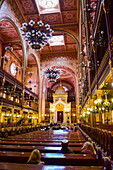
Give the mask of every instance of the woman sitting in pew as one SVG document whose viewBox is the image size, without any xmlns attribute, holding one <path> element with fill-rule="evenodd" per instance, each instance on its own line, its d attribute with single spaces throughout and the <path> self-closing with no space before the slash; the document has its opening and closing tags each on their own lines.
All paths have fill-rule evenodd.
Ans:
<svg viewBox="0 0 113 170">
<path fill-rule="evenodd" d="M 36 149 L 32 151 L 30 156 L 27 162 L 29 164 L 43 164 L 44 166 L 45 163 L 41 161 L 40 152 L 40 151 Z"/>
<path fill-rule="evenodd" d="M 91 142 L 91 138 L 88 138 L 88 141 L 84 143 L 83 147 L 81 149 L 82 154 L 83 153 L 96 154 L 96 152 L 92 143 Z"/>
</svg>

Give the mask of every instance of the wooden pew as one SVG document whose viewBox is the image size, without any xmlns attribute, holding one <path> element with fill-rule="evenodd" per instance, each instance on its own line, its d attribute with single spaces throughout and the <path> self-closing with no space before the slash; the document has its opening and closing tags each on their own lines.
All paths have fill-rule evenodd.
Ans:
<svg viewBox="0 0 113 170">
<path fill-rule="evenodd" d="M 10 137 L 9 140 L 4 139 L 6 140 L 1 139 L 0 143 L 4 145 L 0 145 L 0 150 L 5 150 L 4 152 L 0 151 L 0 160 L 4 162 L 5 162 L 26 163 L 30 154 L 33 149 L 38 149 L 42 152 L 41 155 L 41 159 L 48 165 L 61 165 L 65 166 L 69 165 L 76 166 L 74 165 L 81 166 L 97 166 L 102 165 L 102 159 L 96 159 L 96 157 L 95 155 L 83 154 L 68 154 L 62 155 L 64 154 L 54 153 L 55 152 L 56 152 L 61 148 L 55 147 L 60 145 L 61 141 L 59 143 L 55 143 L 55 141 L 60 141 L 54 136 L 56 135 L 53 135 L 54 143 L 51 138 L 51 140 L 49 141 L 50 143 L 46 143 L 48 142 L 46 138 L 47 135 L 45 135 L 42 141 L 42 143 L 39 142 L 37 143 L 38 140 L 40 141 L 39 138 L 36 138 L 32 139 L 32 136 L 35 136 L 35 133 L 33 132 L 30 133 L 34 135 L 29 135 L 29 138 L 28 138 L 26 134 L 21 135 L 21 138 L 15 138 L 15 140 L 18 139 L 20 140 L 16 142 L 13 141 L 9 141 L 12 139 Z M 72 137 L 70 141 L 74 141 L 73 143 L 70 143 L 70 146 L 72 146 L 71 150 L 75 151 L 75 153 L 79 153 L 81 150 L 81 145 L 82 147 L 83 143 L 77 143 L 76 142 Z M 68 134 L 67 136 L 60 135 L 62 136 L 60 137 L 67 137 L 67 139 L 69 138 Z M 30 142 L 30 141 L 27 142 L 28 139 L 29 139 L 34 140 L 34 141 Z M 26 136 L 26 139 L 23 140 L 22 137 L 25 136 Z M 48 145 L 49 146 L 51 146 L 51 145 L 54 147 L 49 149 Z M 52 133 L 47 133 L 50 135 L 50 139 Z M 44 133 L 38 133 L 41 135 Z M 80 141 L 80 137 L 79 139 L 76 141 Z M 9 144 L 13 144 L 12 146 L 10 145 L 9 147 Z M 46 140 L 47 142 L 44 141 Z M 13 150 L 14 152 L 11 151 Z M 20 151 L 18 152 L 15 151 Z M 47 147 L 45 147 L 46 145 Z"/>
<path fill-rule="evenodd" d="M 71 165 L 76 166 L 74 165 L 79 166 L 97 166 L 102 165 L 102 163 L 98 158 L 97 160 L 95 155 L 83 154 L 67 154 L 63 155 L 65 154 L 55 153 L 42 153 L 41 156 L 41 160 L 45 162 L 46 165 Z M 26 163 L 30 155 L 30 153 L 26 152 L 13 152 L 9 151 L 5 152 L 6 151 L 0 151 L 0 158 L 1 162 L 5 162 L 20 163 Z"/>
<path fill-rule="evenodd" d="M 21 170 L 103 170 L 103 167 L 101 166 L 62 166 L 46 165 L 38 165 L 28 164 L 8 163 L 0 162 L 0 169 L 5 170 L 6 170 L 7 167 L 7 170 L 14 170 L 12 169 L 16 170 L 20 169 Z"/>
<path fill-rule="evenodd" d="M 25 141 L 29 142 L 27 141 L 31 142 L 35 142 L 33 141 L 38 142 L 52 143 L 60 143 L 63 141 L 61 140 L 54 140 L 50 139 L 46 140 L 48 139 L 44 139 L 30 138 L 18 138 L 14 137 L 16 138 L 0 138 L 0 141 Z M 69 138 L 69 143 L 83 143 L 86 141 L 84 140 L 78 140 L 74 139 L 76 140 L 70 140 Z"/>
<path fill-rule="evenodd" d="M 51 146 L 60 147 L 61 145 L 61 143 L 55 143 L 57 142 L 52 143 L 48 143 L 44 141 L 42 142 L 37 142 L 33 141 L 35 142 L 25 141 L 20 142 L 22 141 L 0 141 L 0 144 L 3 145 L 23 145 L 27 146 L 25 145 L 34 146 Z M 82 147 L 83 145 L 83 143 L 75 143 L 77 142 L 73 143 L 69 142 L 69 146 L 72 147 Z"/>
<path fill-rule="evenodd" d="M 113 135 L 112 137 L 113 133 L 111 132 L 107 132 L 109 131 L 105 130 L 94 128 L 87 126 L 83 125 L 83 127 L 84 131 L 91 135 L 90 137 L 94 139 L 92 140 L 96 140 L 98 145 L 99 145 L 104 153 L 105 154 L 111 158 L 112 160 L 113 158 Z M 96 139 L 97 137 L 97 141 Z M 95 132 L 97 133 L 94 133 Z"/>
<path fill-rule="evenodd" d="M 24 126 L 20 127 L 8 127 L 0 128 L 0 137 L 4 137 L 7 138 L 9 136 L 19 135 L 23 133 L 27 133 L 31 131 L 35 131 L 39 129 L 39 126 Z"/>
<path fill-rule="evenodd" d="M 19 145 L 0 145 L 0 151 L 12 151 L 27 152 L 31 152 L 35 149 L 41 150 L 39 151 L 42 153 L 56 153 L 62 148 L 60 147 L 56 147 L 48 146 L 50 147 L 46 146 L 25 146 L 21 145 L 23 146 Z M 81 147 L 69 147 L 69 149 L 73 151 L 75 153 L 81 153 Z"/>
<path fill-rule="evenodd" d="M 112 132 L 108 132 L 108 148 L 107 153 L 109 157 L 113 160 L 113 137 L 111 133 Z"/>
</svg>

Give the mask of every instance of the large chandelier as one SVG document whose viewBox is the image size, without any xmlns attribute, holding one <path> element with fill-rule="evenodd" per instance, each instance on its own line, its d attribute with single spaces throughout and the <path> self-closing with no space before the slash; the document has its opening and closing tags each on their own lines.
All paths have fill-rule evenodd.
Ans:
<svg viewBox="0 0 113 170">
<path fill-rule="evenodd" d="M 60 77 L 61 71 L 60 69 L 52 68 L 48 68 L 43 71 L 45 76 L 46 76 L 47 79 L 48 77 L 49 82 L 55 82 L 57 78 L 58 79 Z"/>
<path fill-rule="evenodd" d="M 21 32 L 21 34 L 25 39 L 25 40 L 28 44 L 29 46 L 30 44 L 33 49 L 38 49 L 38 50 L 42 48 L 44 46 L 49 42 L 49 38 L 53 37 L 52 36 L 53 31 L 54 30 L 50 29 L 50 25 L 48 24 L 44 25 L 44 24 L 41 20 L 35 24 L 35 21 L 31 20 L 27 25 L 27 23 L 23 23 L 21 29 L 20 27 Z"/>
</svg>

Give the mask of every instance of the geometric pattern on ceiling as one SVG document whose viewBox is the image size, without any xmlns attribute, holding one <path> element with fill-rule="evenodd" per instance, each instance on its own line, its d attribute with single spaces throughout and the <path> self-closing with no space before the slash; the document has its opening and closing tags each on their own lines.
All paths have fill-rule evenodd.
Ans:
<svg viewBox="0 0 113 170">
<path fill-rule="evenodd" d="M 53 25 L 53 24 L 57 23 L 55 24 L 63 24 L 63 22 L 66 23 L 71 23 L 75 22 L 74 23 L 78 21 L 78 15 L 77 8 L 78 10 L 77 4 L 77 0 L 59 0 L 60 6 L 60 10 L 61 8 L 60 12 L 52 13 L 44 15 L 46 14 L 43 14 L 39 15 L 39 12 L 37 7 L 36 6 L 35 0 L 16 0 L 18 1 L 20 6 L 21 6 L 22 12 L 25 15 L 26 21 L 30 21 L 31 19 L 35 19 L 33 20 L 37 21 L 41 19 L 44 23 L 48 23 Z M 63 17 L 63 21 L 62 19 Z"/>
<path fill-rule="evenodd" d="M 34 13 L 34 14 L 37 13 L 37 9 L 35 4 L 34 1 L 30 0 L 19 0 L 21 5 L 22 5 L 22 8 L 25 14 Z"/>
<path fill-rule="evenodd" d="M 39 16 L 36 14 L 32 14 L 34 15 L 26 15 L 27 24 L 30 20 L 32 20 L 36 22 L 40 20 Z"/>
<path fill-rule="evenodd" d="M 13 28 L 13 25 L 8 21 L 4 20 L 0 22 L 0 30 L 4 29 L 5 27 L 5 29 L 9 28 Z"/>
<path fill-rule="evenodd" d="M 15 16 L 16 14 L 16 8 L 20 11 L 19 15 L 20 17 L 20 13 L 25 20 L 25 22 L 27 22 L 31 20 L 31 19 L 35 21 L 35 22 L 41 20 L 45 23 L 43 24 L 50 24 L 50 27 L 53 28 L 61 28 L 65 29 L 65 27 L 66 27 L 71 30 L 73 30 L 75 31 L 78 37 L 78 0 L 59 0 L 60 8 L 60 12 L 53 13 L 47 14 L 43 14 L 39 15 L 39 12 L 35 2 L 35 0 L 16 0 L 16 3 L 14 4 L 15 1 L 13 1 L 11 0 L 12 4 L 11 3 L 12 9 L 12 11 L 15 7 Z M 54 46 L 49 46 L 49 44 L 46 45 L 43 49 L 39 51 L 40 53 L 41 58 L 39 59 L 42 61 L 48 61 L 51 59 L 57 60 L 61 59 L 61 61 L 68 61 L 68 59 L 72 59 L 76 60 L 77 58 L 77 45 L 74 39 L 70 36 L 64 33 L 58 32 L 54 32 L 53 35 L 63 35 L 65 44 L 64 45 Z M 6 40 L 12 41 L 15 39 L 17 43 L 17 39 L 19 40 L 18 34 L 17 33 L 15 29 L 9 22 L 5 21 L 2 23 L 1 21 L 0 26 L 0 30 L 5 32 L 0 32 L 0 33 L 3 38 L 4 36 L 4 43 L 5 41 Z M 21 56 L 22 56 L 22 52 L 17 50 L 17 53 Z M 6 27 L 9 28 L 9 29 L 4 28 Z M 17 4 L 19 4 L 16 6 L 14 5 Z"/>
<path fill-rule="evenodd" d="M 19 39 L 19 37 L 15 29 L 12 24 L 8 21 L 1 21 L 0 24 L 0 36 L 1 36 L 3 41 L 5 42 L 5 40 L 7 41 L 10 40 L 8 41 L 12 40 L 11 41 L 14 39 Z"/>
<path fill-rule="evenodd" d="M 77 22 L 77 16 L 76 18 L 77 14 L 77 11 L 75 10 L 73 11 L 64 11 L 62 12 L 64 24 L 65 23 L 71 22 L 69 23 Z"/>
<path fill-rule="evenodd" d="M 7 43 L 5 46 L 10 43 L 10 47 L 11 46 L 13 47 L 13 51 L 16 55 L 17 52 L 19 59 L 21 59 L 22 61 L 23 56 L 22 58 L 23 54 L 22 49 L 19 37 L 17 32 L 13 25 L 8 21 L 3 20 L 3 21 L 0 22 L 0 36 L 1 40 L 3 43 Z M 18 45 L 17 47 L 16 42 L 19 42 L 17 43 Z"/>
<path fill-rule="evenodd" d="M 52 46 L 51 48 L 53 52 L 56 51 L 64 51 L 65 49 L 63 45 L 59 45 L 61 46 Z"/>
<path fill-rule="evenodd" d="M 65 35 L 65 42 L 68 43 L 75 43 L 74 37 L 73 39 L 71 36 L 70 36 L 66 34 Z"/>
<path fill-rule="evenodd" d="M 64 0 L 59 2 L 61 2 L 61 9 L 64 10 L 68 10 L 77 8 L 77 0 Z"/>
<path fill-rule="evenodd" d="M 68 44 L 67 46 L 66 44 L 67 51 L 74 51 L 72 50 L 76 51 L 77 49 L 77 44 Z"/>
<path fill-rule="evenodd" d="M 60 53 L 56 53 L 42 54 L 41 57 L 41 62 L 45 62 L 50 60 L 50 58 L 52 62 L 52 60 L 59 61 L 57 60 L 64 61 L 68 61 L 69 59 L 72 60 L 76 60 L 77 56 L 77 53 L 75 52 L 71 52 L 67 53 L 67 52 L 64 53 L 60 52 L 62 53 L 58 52 Z"/>
<path fill-rule="evenodd" d="M 20 8 L 19 9 L 23 17 L 24 15 L 25 22 L 29 22 L 31 19 L 35 21 L 36 22 L 40 20 L 46 24 L 50 24 L 50 25 L 53 30 L 58 26 L 65 28 L 67 26 L 70 30 L 74 30 L 74 33 L 75 31 L 78 37 L 78 0 L 59 0 L 60 10 L 60 12 L 50 13 L 44 14 L 40 14 L 39 16 L 39 11 L 35 0 L 17 0 L 17 3 Z M 65 45 L 63 46 L 59 46 L 51 47 L 48 45 L 41 50 L 40 51 L 41 56 L 42 54 L 47 52 L 47 53 L 59 52 L 64 52 L 68 51 L 71 52 L 75 52 L 79 51 L 77 49 L 76 43 L 74 39 L 68 35 L 59 32 L 58 34 L 57 33 L 53 33 L 53 35 L 59 35 L 57 34 L 61 35 L 63 34 L 64 36 Z M 12 3 L 12 7 L 13 5 L 15 3 Z M 13 6 L 12 9 L 13 11 Z M 46 4 L 45 2 L 44 4 Z M 44 8 L 43 6 L 42 8 Z"/>
<path fill-rule="evenodd" d="M 19 37 L 16 31 L 15 30 L 9 31 L 4 30 L 7 32 L 2 32 L 1 30 L 0 34 L 4 41 L 7 39 L 7 40 L 10 39 L 18 39 Z"/>
<path fill-rule="evenodd" d="M 61 23 L 60 14 L 61 13 L 56 13 L 52 14 L 49 14 L 43 15 L 42 20 L 44 23 L 52 24 L 56 23 L 54 24 L 60 24 Z"/>
<path fill-rule="evenodd" d="M 55 46 L 51 46 L 50 48 L 50 45 L 47 45 L 41 49 L 43 50 L 39 51 L 41 52 L 41 54 L 47 53 L 48 51 L 48 53 L 51 52 L 56 52 L 63 51 L 61 52 L 65 51 L 64 52 L 68 51 L 73 52 L 77 52 L 77 45 L 75 40 L 73 40 L 75 39 L 70 36 L 66 34 L 61 33 L 63 34 L 59 33 L 61 32 L 55 32 L 54 31 L 53 36 L 56 35 L 54 36 L 59 35 L 64 35 L 64 47 L 63 45 Z"/>
</svg>

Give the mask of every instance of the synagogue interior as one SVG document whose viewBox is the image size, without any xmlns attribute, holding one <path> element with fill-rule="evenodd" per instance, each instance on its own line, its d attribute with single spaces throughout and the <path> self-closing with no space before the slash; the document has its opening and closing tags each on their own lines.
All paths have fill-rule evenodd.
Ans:
<svg viewBox="0 0 113 170">
<path fill-rule="evenodd" d="M 113 0 L 0 0 L 0 169 L 16 169 L 34 169 L 45 170 L 49 169 L 62 170 L 100 170 L 104 169 L 109 170 L 113 169 L 113 56 L 113 36 Z M 41 160 L 44 162 L 44 165 L 30 165 L 27 161 L 31 152 L 35 149 L 40 151 Z M 83 145 L 88 139 L 94 147 L 96 154 L 83 153 L 81 149 Z M 63 145 L 62 140 L 68 140 L 68 147 L 72 150 L 73 154 L 66 153 L 65 155 L 59 152 Z"/>
</svg>

